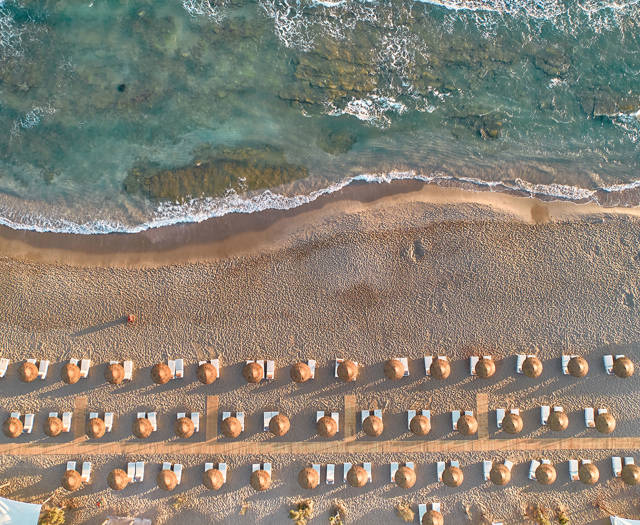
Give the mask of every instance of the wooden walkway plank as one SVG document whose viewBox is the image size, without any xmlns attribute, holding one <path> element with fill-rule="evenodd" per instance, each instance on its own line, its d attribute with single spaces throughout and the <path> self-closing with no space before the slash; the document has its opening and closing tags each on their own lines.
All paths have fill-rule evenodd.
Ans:
<svg viewBox="0 0 640 525">
<path fill-rule="evenodd" d="M 489 439 L 488 414 L 488 395 L 485 393 L 478 393 L 476 396 L 476 412 L 478 424 L 478 439 Z"/>
<path fill-rule="evenodd" d="M 344 395 L 344 441 L 351 441 L 355 439 L 356 431 L 356 395 Z"/>
<path fill-rule="evenodd" d="M 77 396 L 74 401 L 74 408 L 72 422 L 72 434 L 75 440 L 81 437 L 86 434 L 85 427 L 86 429 L 86 411 L 88 404 L 87 396 Z"/>
<path fill-rule="evenodd" d="M 212 441 L 217 439 L 217 426 L 218 420 L 219 398 L 217 395 L 209 395 L 206 399 L 206 419 L 205 438 L 207 442 Z"/>
</svg>

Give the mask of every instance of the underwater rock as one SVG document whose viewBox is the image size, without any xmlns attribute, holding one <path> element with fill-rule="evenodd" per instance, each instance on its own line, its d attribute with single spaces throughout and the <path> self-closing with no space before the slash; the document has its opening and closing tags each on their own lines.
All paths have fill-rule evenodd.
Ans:
<svg viewBox="0 0 640 525">
<path fill-rule="evenodd" d="M 640 95 L 627 93 L 623 94 L 617 93 L 607 86 L 584 91 L 577 94 L 578 99 L 583 110 L 589 117 L 598 118 L 614 116 L 620 113 L 628 113 L 633 112 L 640 107 Z"/>
<path fill-rule="evenodd" d="M 503 119 L 494 114 L 473 114 L 469 115 L 454 117 L 453 120 L 461 123 L 475 133 L 481 138 L 485 140 L 497 139 L 500 135 L 503 124 Z"/>
<path fill-rule="evenodd" d="M 569 70 L 571 65 L 570 56 L 561 50 L 555 47 L 550 47 L 536 53 L 533 58 L 534 64 L 535 66 L 549 76 L 555 78 L 561 78 L 565 77 Z"/>
<path fill-rule="evenodd" d="M 342 154 L 350 151 L 353 146 L 357 141 L 357 135 L 344 130 L 333 131 L 319 137 L 316 144 L 324 151 L 333 155 Z"/>
</svg>

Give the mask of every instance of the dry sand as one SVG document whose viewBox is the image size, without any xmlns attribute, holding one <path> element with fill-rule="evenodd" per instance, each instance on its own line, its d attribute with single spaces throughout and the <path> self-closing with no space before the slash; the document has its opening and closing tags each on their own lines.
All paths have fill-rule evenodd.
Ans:
<svg viewBox="0 0 640 525">
<path fill-rule="evenodd" d="M 481 512 L 509 524 L 524 523 L 521 509 L 529 503 L 567 506 L 574 524 L 606 523 L 605 512 L 594 507 L 596 501 L 625 516 L 640 518 L 636 491 L 611 478 L 610 451 L 534 452 L 530 451 L 388 454 L 260 455 L 260 442 L 270 438 L 261 432 L 262 410 L 278 409 L 290 416 L 293 428 L 281 441 L 314 441 L 313 418 L 316 409 L 343 411 L 344 395 L 355 394 L 358 408 L 385 409 L 385 439 L 409 440 L 404 411 L 409 408 L 431 408 L 434 427 L 428 439 L 461 439 L 451 433 L 448 410 L 475 408 L 475 393 L 488 393 L 490 410 L 500 406 L 519 407 L 524 414 L 526 437 L 594 437 L 582 424 L 583 406 L 606 406 L 618 419 L 615 436 L 637 436 L 640 410 L 639 373 L 626 382 L 603 373 L 602 354 L 623 352 L 638 363 L 639 315 L 640 224 L 633 210 L 600 210 L 594 207 L 547 203 L 510 196 L 413 187 L 362 202 L 340 196 L 292 215 L 270 217 L 261 228 L 213 239 L 194 235 L 181 247 L 160 238 L 157 249 L 135 251 L 130 244 L 114 254 L 109 239 L 64 239 L 54 236 L 5 234 L 0 267 L 2 354 L 13 362 L 1 384 L 2 420 L 10 410 L 38 412 L 34 433 L 17 441 L 46 442 L 42 427 L 47 411 L 71 410 L 77 395 L 88 395 L 88 409 L 117 412 L 115 431 L 106 441 L 132 440 L 131 427 L 136 411 L 155 409 L 160 413 L 160 430 L 151 441 L 175 441 L 171 429 L 177 410 L 205 410 L 205 395 L 219 395 L 221 410 L 245 410 L 248 418 L 245 439 L 256 443 L 255 455 L 219 457 L 191 455 L 116 456 L 0 455 L 0 475 L 11 483 L 0 495 L 42 502 L 58 484 L 68 458 L 94 462 L 93 483 L 72 495 L 80 508 L 70 513 L 70 523 L 98 523 L 109 514 L 129 512 L 155 518 L 157 523 L 286 523 L 290 502 L 302 496 L 313 497 L 318 517 L 311 523 L 325 523 L 333 499 L 345 501 L 349 523 L 401 523 L 392 510 L 397 502 L 442 502 L 446 523 L 481 523 Z M 297 471 L 311 462 L 326 463 L 372 461 L 375 481 L 364 489 L 351 489 L 339 482 L 343 468 L 336 468 L 337 484 L 304 493 L 296 483 Z M 137 458 L 147 461 L 146 481 L 115 494 L 105 486 L 108 470 Z M 148 371 L 154 362 L 180 356 L 188 363 L 186 378 L 158 388 L 151 383 Z M 259 385 L 243 385 L 240 372 L 244 358 L 275 358 L 277 380 Z M 481 480 L 482 459 L 515 460 L 512 483 L 504 490 Z M 231 468 L 229 483 L 216 495 L 206 492 L 200 481 L 203 463 L 225 459 Z M 25 386 L 17 381 L 17 362 L 28 357 L 52 359 L 49 380 Z M 592 458 L 600 468 L 601 481 L 592 489 L 568 480 L 567 459 Z M 129 357 L 137 362 L 134 382 L 116 388 L 103 382 L 104 362 Z M 539 405 L 560 403 L 570 415 L 570 428 L 560 436 L 538 426 Z M 61 365 L 70 357 L 89 357 L 96 363 L 88 380 L 69 387 L 59 381 Z M 544 456 L 558 463 L 558 482 L 546 489 L 527 479 L 528 460 Z M 435 482 L 435 460 L 460 459 L 466 478 L 460 489 L 448 489 Z M 182 462 L 186 469 L 181 486 L 171 495 L 158 490 L 154 479 L 162 461 Z M 415 461 L 419 480 L 412 490 L 402 491 L 388 482 L 389 461 Z M 353 358 L 364 365 L 358 383 L 337 385 L 331 375 L 331 360 L 337 356 Z M 490 353 L 499 361 L 496 376 L 487 381 L 469 378 L 467 357 L 475 352 Z M 441 382 L 425 378 L 421 358 L 426 354 L 447 354 L 454 364 L 450 379 Z M 272 460 L 275 486 L 263 494 L 247 487 L 251 462 Z M 216 355 L 223 359 L 222 378 L 206 388 L 195 381 L 195 361 Z M 514 353 L 539 354 L 546 369 L 538 381 L 514 375 Z M 298 387 L 290 382 L 287 367 L 300 358 L 319 360 L 316 381 Z M 591 370 L 584 380 L 561 376 L 559 358 L 564 351 L 586 356 Z M 382 362 L 397 355 L 410 358 L 411 377 L 392 383 L 383 379 Z M 498 450 L 504 435 L 496 432 L 493 412 L 488 427 Z M 140 316 L 134 327 L 121 322 L 129 311 Z M 177 495 L 183 497 L 179 511 L 171 507 Z M 243 501 L 250 503 L 246 515 L 238 514 Z M 141 247 L 151 242 L 148 235 L 139 238 Z M 68 497 L 59 489 L 55 499 Z"/>
</svg>

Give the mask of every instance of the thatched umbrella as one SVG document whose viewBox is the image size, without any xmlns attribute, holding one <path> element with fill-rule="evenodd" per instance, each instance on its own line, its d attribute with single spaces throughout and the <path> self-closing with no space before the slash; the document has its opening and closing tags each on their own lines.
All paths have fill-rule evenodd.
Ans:
<svg viewBox="0 0 640 525">
<path fill-rule="evenodd" d="M 362 424 L 362 427 L 365 433 L 366 434 L 371 437 L 376 437 L 380 436 L 384 429 L 383 420 L 379 417 L 374 415 L 370 415 L 366 417 Z"/>
<path fill-rule="evenodd" d="M 599 469 L 592 463 L 582 463 L 579 468 L 578 473 L 579 478 L 582 483 L 589 485 L 593 485 L 598 481 L 599 477 Z"/>
<path fill-rule="evenodd" d="M 77 383 L 81 376 L 79 367 L 76 364 L 68 363 L 63 366 L 61 373 L 62 380 L 67 384 L 73 384 Z"/>
<path fill-rule="evenodd" d="M 46 421 L 44 430 L 47 435 L 51 437 L 55 437 L 61 434 L 63 429 L 63 424 L 61 419 L 57 417 L 48 417 L 47 421 Z"/>
<path fill-rule="evenodd" d="M 552 431 L 563 431 L 567 429 L 569 424 L 569 419 L 567 414 L 563 411 L 553 411 L 550 415 L 548 419 L 548 424 Z"/>
<path fill-rule="evenodd" d="M 430 432 L 431 428 L 431 424 L 429 418 L 421 414 L 418 414 L 412 418 L 410 422 L 410 429 L 413 434 L 421 436 L 425 436 Z"/>
<path fill-rule="evenodd" d="M 524 374 L 528 377 L 532 378 L 536 378 L 540 376 L 543 370 L 543 365 L 539 358 L 534 356 L 532 357 L 527 357 L 524 361 L 522 366 L 522 370 Z"/>
<path fill-rule="evenodd" d="M 144 439 L 149 437 L 153 431 L 153 427 L 151 423 L 148 419 L 144 418 L 138 418 L 134 421 L 133 428 L 133 432 L 135 436 L 139 438 Z"/>
<path fill-rule="evenodd" d="M 496 370 L 496 366 L 494 361 L 490 358 L 486 357 L 482 357 L 477 363 L 475 367 L 475 371 L 479 378 L 489 378 L 495 374 Z"/>
<path fill-rule="evenodd" d="M 243 367 L 242 374 L 245 380 L 249 383 L 255 384 L 260 382 L 264 377 L 264 370 L 262 366 L 255 362 L 250 362 Z"/>
<path fill-rule="evenodd" d="M 23 422 L 18 418 L 10 417 L 5 420 L 3 427 L 3 431 L 6 436 L 10 438 L 17 438 L 22 434 L 23 430 Z"/>
<path fill-rule="evenodd" d="M 131 481 L 127 474 L 124 470 L 120 469 L 113 469 L 108 475 L 108 479 L 107 479 L 109 487 L 114 490 L 123 490 L 129 483 Z"/>
<path fill-rule="evenodd" d="M 358 373 L 358 365 L 353 361 L 349 360 L 345 360 L 340 363 L 338 367 L 337 374 L 339 379 L 345 382 L 355 381 L 357 377 Z"/>
<path fill-rule="evenodd" d="M 74 491 L 80 488 L 82 484 L 82 478 L 80 473 L 75 470 L 67 470 L 64 475 L 62 479 L 62 486 L 68 491 Z"/>
<path fill-rule="evenodd" d="M 555 482 L 557 476 L 556 471 L 553 465 L 543 463 L 538 466 L 535 472 L 535 476 L 538 482 L 543 485 L 549 485 Z"/>
<path fill-rule="evenodd" d="M 439 512 L 434 510 L 430 510 L 425 513 L 422 519 L 421 525 L 444 525 L 444 520 L 443 515 Z"/>
<path fill-rule="evenodd" d="M 623 480 L 625 484 L 630 485 L 636 485 L 640 484 L 640 467 L 634 464 L 630 464 L 623 466 L 621 474 Z"/>
<path fill-rule="evenodd" d="M 320 479 L 318 472 L 314 469 L 310 467 L 306 467 L 299 472 L 298 477 L 298 482 L 301 487 L 305 489 L 313 489 L 317 487 L 319 483 Z"/>
<path fill-rule="evenodd" d="M 607 413 L 598 414 L 595 419 L 595 424 L 596 428 L 599 432 L 607 434 L 613 432 L 616 427 L 616 421 L 613 415 L 607 412 Z"/>
<path fill-rule="evenodd" d="M 185 438 L 189 438 L 194 434 L 195 428 L 193 421 L 187 417 L 182 417 L 175 422 L 174 427 L 175 433 L 178 437 Z"/>
<path fill-rule="evenodd" d="M 457 487 L 461 485 L 464 479 L 463 471 L 458 467 L 449 465 L 451 466 L 446 467 L 442 475 L 442 480 L 447 486 L 452 487 Z"/>
<path fill-rule="evenodd" d="M 490 471 L 490 479 L 495 485 L 504 486 L 508 484 L 511 478 L 511 470 L 505 465 L 501 463 L 493 464 L 493 465 Z"/>
<path fill-rule="evenodd" d="M 211 490 L 219 490 L 224 483 L 224 477 L 221 471 L 217 469 L 210 469 L 205 471 L 203 475 L 203 483 L 205 487 Z"/>
<path fill-rule="evenodd" d="M 157 481 L 159 488 L 167 491 L 171 491 L 175 489 L 178 483 L 177 477 L 175 473 L 171 470 L 166 470 L 162 469 L 159 473 L 157 477 Z"/>
<path fill-rule="evenodd" d="M 385 362 L 384 367 L 384 374 L 388 379 L 393 380 L 401 379 L 404 375 L 404 366 L 402 362 L 396 359 L 390 359 Z"/>
<path fill-rule="evenodd" d="M 478 429 L 478 423 L 475 417 L 471 415 L 463 414 L 458 421 L 457 428 L 460 433 L 464 435 L 472 435 L 476 433 Z"/>
<path fill-rule="evenodd" d="M 229 438 L 237 438 L 242 431 L 242 425 L 240 421 L 235 417 L 231 416 L 224 419 L 221 424 L 221 431 L 223 435 Z"/>
<path fill-rule="evenodd" d="M 505 416 L 502 422 L 502 427 L 504 431 L 510 434 L 517 434 L 522 431 L 523 427 L 523 420 L 520 415 L 509 412 Z"/>
<path fill-rule="evenodd" d="M 430 368 L 430 374 L 434 377 L 438 379 L 445 379 L 449 377 L 451 370 L 450 364 L 448 360 L 438 358 L 432 361 Z"/>
<path fill-rule="evenodd" d="M 621 378 L 627 378 L 632 376 L 634 372 L 634 365 L 632 361 L 627 357 L 620 357 L 614 360 L 613 371 L 615 375 Z"/>
<path fill-rule="evenodd" d="M 311 379 L 312 375 L 311 368 L 306 363 L 302 362 L 298 362 L 291 366 L 290 372 L 290 376 L 293 381 L 297 383 L 303 383 Z"/>
<path fill-rule="evenodd" d="M 333 418 L 329 416 L 323 416 L 318 420 L 316 424 L 317 432 L 320 436 L 328 438 L 334 437 L 337 432 L 338 428 L 337 424 Z"/>
<path fill-rule="evenodd" d="M 35 364 L 28 362 L 24 362 L 21 366 L 19 370 L 19 374 L 21 381 L 26 382 L 31 382 L 35 380 L 38 376 L 38 369 Z"/>
<path fill-rule="evenodd" d="M 276 436 L 283 436 L 289 431 L 290 427 L 290 423 L 289 418 L 285 415 L 281 414 L 277 414 L 270 419 L 269 424 L 269 431 Z"/>
<path fill-rule="evenodd" d="M 206 362 L 198 366 L 197 373 L 198 380 L 202 383 L 206 385 L 211 384 L 217 379 L 218 375 L 216 367 L 212 364 Z"/>
<path fill-rule="evenodd" d="M 153 382 L 159 385 L 165 384 L 172 379 L 173 375 L 168 365 L 164 363 L 158 363 L 153 366 L 151 371 L 151 375 Z"/>
<path fill-rule="evenodd" d="M 587 374 L 589 369 L 588 362 L 582 356 L 577 356 L 570 359 L 567 366 L 569 374 L 575 377 L 580 378 L 585 377 Z"/>
<path fill-rule="evenodd" d="M 119 363 L 113 363 L 109 364 L 105 370 L 105 377 L 106 381 L 112 384 L 116 385 L 122 383 L 125 374 L 124 367 Z"/>
<path fill-rule="evenodd" d="M 414 486 L 416 479 L 416 475 L 415 471 L 411 468 L 406 466 L 399 467 L 394 476 L 394 480 L 399 487 L 403 488 L 408 489 Z"/>
<path fill-rule="evenodd" d="M 271 476 L 267 471 L 263 470 L 258 470 L 251 473 L 250 484 L 256 491 L 262 491 L 266 490 L 270 487 L 271 483 Z"/>
<path fill-rule="evenodd" d="M 104 436 L 106 429 L 105 422 L 100 418 L 91 418 L 88 423 L 87 428 L 87 433 L 89 437 L 94 439 L 98 439 Z"/>
<path fill-rule="evenodd" d="M 350 486 L 355 487 L 364 487 L 368 481 L 368 474 L 366 470 L 361 466 L 357 465 L 353 465 L 350 469 L 347 474 L 347 481 Z"/>
</svg>

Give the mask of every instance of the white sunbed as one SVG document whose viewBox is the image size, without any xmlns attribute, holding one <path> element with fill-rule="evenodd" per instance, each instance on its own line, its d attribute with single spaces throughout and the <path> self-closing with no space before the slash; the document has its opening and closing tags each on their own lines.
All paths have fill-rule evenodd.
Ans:
<svg viewBox="0 0 640 525">
<path fill-rule="evenodd" d="M 135 462 L 129 462 L 127 466 L 127 476 L 131 482 L 135 482 L 135 466 L 136 466 Z"/>
<path fill-rule="evenodd" d="M 441 512 L 441 507 L 440 502 L 433 502 L 431 505 L 431 509 L 438 512 Z"/>
<path fill-rule="evenodd" d="M 395 475 L 399 467 L 399 463 L 397 462 L 391 462 L 390 465 L 390 481 L 393 482 L 395 481 Z"/>
<path fill-rule="evenodd" d="M 171 463 L 169 462 L 163 462 L 162 466 L 162 470 L 164 471 L 167 470 L 171 470 Z"/>
<path fill-rule="evenodd" d="M 442 481 L 442 477 L 445 469 L 445 462 L 441 461 L 438 461 L 437 464 L 437 479 L 438 481 Z"/>
<path fill-rule="evenodd" d="M 634 463 L 634 458 L 632 457 L 624 457 L 624 464 L 625 466 L 629 465 L 633 465 Z"/>
<path fill-rule="evenodd" d="M 184 360 L 180 358 L 175 360 L 175 378 L 183 378 L 184 376 Z"/>
<path fill-rule="evenodd" d="M 418 523 L 422 523 L 422 520 L 424 516 L 427 512 L 427 505 L 425 504 L 418 504 Z"/>
<path fill-rule="evenodd" d="M 269 426 L 270 420 L 274 417 L 280 413 L 276 411 L 266 411 L 265 413 L 264 411 L 263 422 L 263 431 L 269 431 Z"/>
<path fill-rule="evenodd" d="M 460 418 L 460 411 L 458 410 L 453 410 L 451 413 L 452 430 L 457 430 L 458 424 L 458 422 Z"/>
<path fill-rule="evenodd" d="M 308 360 L 307 361 L 307 365 L 309 366 L 311 373 L 311 378 L 314 379 L 315 379 L 316 364 L 316 360 L 310 359 Z"/>
<path fill-rule="evenodd" d="M 176 476 L 178 486 L 181 482 L 182 470 L 183 469 L 182 464 L 173 464 L 173 471 Z"/>
<path fill-rule="evenodd" d="M 199 422 L 200 424 L 199 412 L 192 412 L 190 417 L 194 425 L 194 432 L 199 432 Z"/>
<path fill-rule="evenodd" d="M 345 462 L 343 465 L 343 481 L 346 482 L 347 480 L 347 475 L 352 466 L 352 464 L 348 462 Z"/>
<path fill-rule="evenodd" d="M 24 418 L 23 431 L 24 433 L 28 433 L 28 434 L 32 433 L 35 416 L 35 415 L 31 413 L 32 414 L 25 414 Z"/>
<path fill-rule="evenodd" d="M 88 483 L 90 480 L 91 473 L 92 467 L 91 462 L 86 461 L 82 463 L 81 476 L 81 478 L 83 482 Z"/>
<path fill-rule="evenodd" d="M 176 377 L 176 361 L 174 360 L 168 360 L 167 363 L 172 375 L 172 379 Z"/>
<path fill-rule="evenodd" d="M 89 420 L 99 418 L 99 413 L 97 412 L 90 412 L 89 415 Z M 50 416 L 51 418 L 51 413 Z"/>
<path fill-rule="evenodd" d="M 142 461 L 140 461 L 135 463 L 135 481 L 138 482 L 143 482 L 144 480 L 144 475 L 145 463 Z"/>
<path fill-rule="evenodd" d="M 76 462 L 74 461 L 68 461 L 66 465 L 66 470 L 69 471 L 76 470 Z"/>
<path fill-rule="evenodd" d="M 621 476 L 622 468 L 622 462 L 621 458 L 617 456 L 614 456 L 611 458 L 612 462 L 612 469 L 614 477 L 619 477 Z"/>
<path fill-rule="evenodd" d="M 138 412 L 136 417 L 138 418 L 136 419 L 146 419 L 146 413 L 144 412 Z"/>
<path fill-rule="evenodd" d="M 492 468 L 492 461 L 487 460 L 483 460 L 483 477 L 484 481 L 486 481 L 490 479 L 490 472 Z"/>
<path fill-rule="evenodd" d="M 204 472 L 206 472 L 213 469 L 214 468 L 214 464 L 211 462 L 206 462 L 204 465 Z"/>
<path fill-rule="evenodd" d="M 498 429 L 502 429 L 502 423 L 506 413 L 506 409 L 502 408 L 497 408 L 496 411 L 496 425 Z"/>
<path fill-rule="evenodd" d="M 245 417 L 244 412 L 236 412 L 236 413 L 235 417 L 240 421 L 241 425 L 241 430 L 244 431 L 245 429 Z"/>
<path fill-rule="evenodd" d="M 544 406 L 541 406 L 541 425 L 545 426 L 547 423 L 548 419 L 550 415 L 550 407 L 546 405 L 542 405 Z"/>
<path fill-rule="evenodd" d="M 133 361 L 131 360 L 126 360 L 123 362 L 124 374 L 123 380 L 131 381 L 132 380 L 133 370 Z"/>
<path fill-rule="evenodd" d="M 69 432 L 71 428 L 71 425 L 73 413 L 71 412 L 64 412 L 62 418 L 62 419 L 63 432 Z"/>
<path fill-rule="evenodd" d="M 106 432 L 111 432 L 112 430 L 113 425 L 114 421 L 114 413 L 112 412 L 106 412 L 104 417 L 105 429 Z"/>
<path fill-rule="evenodd" d="M 372 411 L 374 416 L 379 418 L 382 419 L 382 410 L 380 409 L 376 409 Z"/>
<path fill-rule="evenodd" d="M 48 415 L 49 418 L 58 418 L 58 414 L 60 414 L 57 412 L 50 412 Z"/>
<path fill-rule="evenodd" d="M 227 465 L 225 462 L 222 462 L 218 463 L 218 469 L 221 473 L 223 477 L 223 480 L 226 484 L 227 478 Z"/>
<path fill-rule="evenodd" d="M 402 357 L 400 358 L 393 358 L 393 359 L 401 362 L 404 368 L 403 378 L 409 376 L 408 359 L 407 357 Z"/>
<path fill-rule="evenodd" d="M 0 358 L 0 378 L 4 378 L 6 374 L 10 361 L 8 358 Z"/>
<path fill-rule="evenodd" d="M 326 471 L 326 484 L 330 484 L 330 485 L 334 484 L 335 480 L 335 464 L 327 464 Z"/>
<path fill-rule="evenodd" d="M 578 469 L 578 460 L 574 459 L 570 459 L 569 462 L 569 477 L 571 481 L 575 481 L 579 480 Z"/>
<path fill-rule="evenodd" d="M 432 364 L 433 360 L 433 356 L 424 356 L 425 376 L 430 376 L 431 375 L 430 368 Z"/>
<path fill-rule="evenodd" d="M 42 380 L 46 379 L 46 378 L 48 371 L 49 364 L 49 360 L 41 360 L 39 363 L 38 375 Z"/>
<path fill-rule="evenodd" d="M 262 470 L 263 470 L 269 474 L 271 476 L 272 471 L 272 467 L 270 462 L 266 462 L 268 463 L 263 463 Z"/>
<path fill-rule="evenodd" d="M 272 360 L 267 360 L 265 366 L 265 379 L 269 380 L 273 380 L 275 377 L 275 362 Z"/>
<path fill-rule="evenodd" d="M 91 363 L 91 359 L 82 359 L 80 363 L 80 374 L 81 378 L 87 378 L 88 376 Z"/>
<path fill-rule="evenodd" d="M 364 462 L 362 465 L 365 471 L 367 472 L 368 476 L 368 482 L 371 483 L 372 481 L 372 472 L 371 463 L 369 462 Z"/>
<path fill-rule="evenodd" d="M 320 464 L 312 464 L 312 468 L 317 472 L 318 476 L 318 480 L 320 480 L 321 476 L 321 468 Z"/>
<path fill-rule="evenodd" d="M 531 462 L 528 476 L 530 480 L 532 480 L 536 479 L 536 471 L 539 466 L 540 466 L 540 462 L 537 460 L 532 460 Z"/>
<path fill-rule="evenodd" d="M 613 355 L 608 354 L 603 356 L 603 362 L 606 373 L 610 375 L 611 374 L 613 373 L 613 366 L 614 362 Z"/>
<path fill-rule="evenodd" d="M 158 428 L 157 423 L 157 413 L 155 412 L 151 412 L 147 413 L 147 418 L 150 422 L 154 431 L 157 431 Z"/>
<path fill-rule="evenodd" d="M 459 468 L 460 467 L 459 462 L 458 460 L 451 460 L 450 462 L 450 466 Z"/>
<path fill-rule="evenodd" d="M 513 462 L 509 460 L 505 460 L 504 463 L 505 466 L 511 471 L 511 470 L 513 466 Z"/>
</svg>

